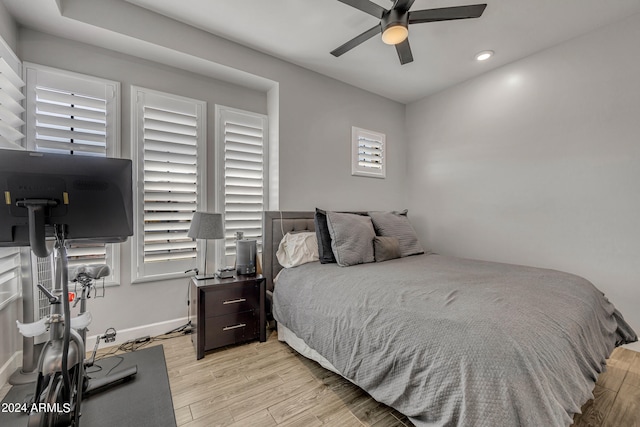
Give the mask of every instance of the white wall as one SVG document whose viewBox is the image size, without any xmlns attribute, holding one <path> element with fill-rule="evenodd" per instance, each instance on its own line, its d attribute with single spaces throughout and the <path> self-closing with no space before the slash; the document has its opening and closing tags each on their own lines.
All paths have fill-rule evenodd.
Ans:
<svg viewBox="0 0 640 427">
<path fill-rule="evenodd" d="M 316 206 L 328 209 L 362 210 L 381 209 L 402 209 L 406 203 L 406 145 L 404 133 L 404 106 L 399 104 L 315 73 L 305 72 L 291 75 L 286 85 L 280 84 L 280 209 L 285 210 L 313 210 Z M 385 179 L 351 176 L 351 126 L 357 126 L 386 134 L 386 145 L 387 175 Z"/>
<path fill-rule="evenodd" d="M 640 138 L 640 14 L 626 20 L 536 54 L 409 105 L 407 109 L 407 129 L 409 141 L 409 193 L 412 218 L 425 245 L 437 253 L 558 269 L 586 277 L 606 294 L 636 330 L 640 332 Z"/>
<path fill-rule="evenodd" d="M 0 1 L 0 36 L 6 43 L 15 53 L 16 49 L 18 29 L 17 25 L 15 21 L 8 12 L 4 4 Z"/>
</svg>

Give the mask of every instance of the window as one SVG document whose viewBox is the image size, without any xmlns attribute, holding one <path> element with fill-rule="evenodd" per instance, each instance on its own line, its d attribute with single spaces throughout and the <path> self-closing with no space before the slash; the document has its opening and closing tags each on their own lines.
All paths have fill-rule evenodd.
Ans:
<svg viewBox="0 0 640 427">
<path fill-rule="evenodd" d="M 0 310 L 3 308 L 19 296 L 20 266 L 20 254 L 18 248 L 0 248 Z"/>
<path fill-rule="evenodd" d="M 183 276 L 185 271 L 197 266 L 197 243 L 187 236 L 193 212 L 206 206 L 205 170 L 206 158 L 206 102 L 136 87 L 132 87 L 132 134 L 135 175 L 139 184 L 136 196 L 133 247 L 132 278 L 137 282 Z"/>
<path fill-rule="evenodd" d="M 19 149 L 23 149 L 21 142 L 24 136 L 20 129 L 24 123 L 21 117 L 24 110 L 20 102 L 24 99 L 21 89 L 24 85 L 23 81 L 20 77 L 20 61 L 10 49 L 5 44 L 1 37 L 0 39 L 0 148 Z"/>
<path fill-rule="evenodd" d="M 28 150 L 62 154 L 113 157 L 119 157 L 119 101 L 120 83 L 34 64 L 24 63 L 24 73 L 26 77 L 27 145 Z M 108 283 L 119 282 L 120 244 L 83 244 L 71 243 L 68 250 L 69 266 L 94 263 L 107 264 L 111 267 L 112 275 L 104 280 Z"/>
<path fill-rule="evenodd" d="M 384 134 L 356 127 L 352 127 L 352 175 L 381 178 L 386 178 L 385 140 L 386 138 Z"/>
<path fill-rule="evenodd" d="M 224 251 L 224 265 L 232 264 L 235 256 L 235 233 L 242 230 L 245 238 L 257 239 L 259 252 L 262 242 L 262 213 L 267 203 L 267 173 L 268 145 L 267 116 L 216 105 L 216 121 L 218 128 L 216 140 L 218 164 L 217 212 L 224 212 L 225 228 Z"/>
<path fill-rule="evenodd" d="M 18 149 L 23 150 L 21 142 L 24 136 L 19 130 L 24 123 L 21 117 L 24 110 L 20 102 L 24 99 L 21 89 L 24 85 L 23 80 L 19 77 L 21 73 L 21 62 L 0 36 L 0 148 Z M 18 248 L 0 248 L 0 311 L 5 307 L 20 296 L 20 252 Z"/>
</svg>

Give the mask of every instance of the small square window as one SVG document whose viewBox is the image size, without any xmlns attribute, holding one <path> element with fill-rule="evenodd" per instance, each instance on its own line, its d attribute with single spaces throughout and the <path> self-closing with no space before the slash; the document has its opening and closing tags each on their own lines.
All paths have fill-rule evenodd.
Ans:
<svg viewBox="0 0 640 427">
<path fill-rule="evenodd" d="M 382 178 L 386 178 L 386 165 L 385 134 L 356 127 L 352 127 L 352 175 L 369 177 Z"/>
</svg>

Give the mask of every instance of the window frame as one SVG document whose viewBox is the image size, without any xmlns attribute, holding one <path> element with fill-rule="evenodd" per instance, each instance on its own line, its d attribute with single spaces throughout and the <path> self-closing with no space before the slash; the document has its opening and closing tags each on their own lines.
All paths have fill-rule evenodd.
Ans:
<svg viewBox="0 0 640 427">
<path fill-rule="evenodd" d="M 146 104 L 139 98 L 148 95 L 167 99 L 167 102 L 188 103 L 193 103 L 197 116 L 196 169 L 197 173 L 196 210 L 201 211 L 207 207 L 207 108 L 206 101 L 199 100 L 169 93 L 132 85 L 131 90 L 131 154 L 134 180 L 138 183 L 134 196 L 134 234 L 131 240 L 132 244 L 131 253 L 131 283 L 139 283 L 175 279 L 189 276 L 184 271 L 193 268 L 201 268 L 204 264 L 203 252 L 205 243 L 202 239 L 196 242 L 196 254 L 194 266 L 185 262 L 181 263 L 177 261 L 169 265 L 176 268 L 155 268 L 144 260 L 144 115 L 139 114 Z"/>
<path fill-rule="evenodd" d="M 351 175 L 356 176 L 377 178 L 386 179 L 387 148 L 386 145 L 386 134 L 353 126 L 352 129 L 351 150 L 351 162 L 352 168 Z M 379 172 L 371 168 L 367 168 L 360 165 L 360 140 L 365 138 L 380 144 L 381 160 L 380 162 L 381 166 Z"/>
<path fill-rule="evenodd" d="M 40 84 L 56 90 L 81 93 L 85 96 L 96 96 L 102 89 L 105 100 L 105 157 L 114 158 L 120 158 L 121 150 L 121 119 L 120 112 L 121 86 L 120 82 L 29 62 L 23 62 L 23 76 L 25 81 L 26 139 L 27 150 L 39 151 L 36 142 L 37 110 L 36 87 Z M 119 285 L 122 279 L 121 272 L 121 243 L 107 243 L 105 247 L 105 262 L 111 267 L 111 275 L 105 279 L 105 285 L 112 286 Z M 68 155 L 84 155 L 72 153 Z"/>
<path fill-rule="evenodd" d="M 12 100 L 13 109 L 7 107 L 2 116 L 10 121 L 9 125 L 15 132 L 11 131 L 16 137 L 19 133 L 23 137 L 17 137 L 13 141 L 0 136 L 0 155 L 2 150 L 7 149 L 24 150 L 24 135 L 21 131 L 24 124 L 23 116 L 24 110 L 22 103 L 24 96 L 22 89 L 25 85 L 22 75 L 22 63 L 0 35 L 0 71 L 8 73 L 5 77 L 11 88 L 5 92 L 4 87 L 0 87 L 0 91 L 6 93 L 6 97 Z M 20 298 L 22 294 L 21 257 L 23 252 L 18 247 L 0 247 L 0 312 L 14 301 Z M 8 71 L 2 68 L 8 66 Z M 1 110 L 6 106 L 0 105 Z"/>
<path fill-rule="evenodd" d="M 21 254 L 19 248 L 10 248 L 0 247 L 0 312 L 15 300 L 19 298 L 21 294 Z"/>
<path fill-rule="evenodd" d="M 24 135 L 21 130 L 24 125 L 24 107 L 22 103 L 24 96 L 22 88 L 26 85 L 22 76 L 22 63 L 20 60 L 0 36 L 0 76 L 5 82 L 0 87 L 0 125 L 7 123 L 0 131 L 0 148 L 9 149 L 24 150 Z M 1 98 L 5 98 L 3 102 Z"/>
</svg>

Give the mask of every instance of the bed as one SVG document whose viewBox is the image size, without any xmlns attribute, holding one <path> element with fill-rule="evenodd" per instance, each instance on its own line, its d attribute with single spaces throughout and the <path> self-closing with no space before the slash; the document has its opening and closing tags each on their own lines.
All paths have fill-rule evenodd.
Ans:
<svg viewBox="0 0 640 427">
<path fill-rule="evenodd" d="M 373 398 L 402 412 L 417 426 L 568 426 L 573 416 L 592 395 L 595 382 L 614 346 L 638 340 L 636 335 L 616 309 L 597 288 L 585 279 L 560 271 L 442 256 L 428 253 L 347 267 L 313 262 L 283 270 L 274 255 L 284 234 L 314 230 L 314 212 L 265 212 L 263 266 L 273 304 L 272 311 L 278 325 L 278 337 L 299 352 L 351 381 L 369 393 Z"/>
</svg>

